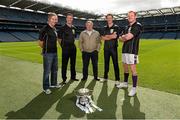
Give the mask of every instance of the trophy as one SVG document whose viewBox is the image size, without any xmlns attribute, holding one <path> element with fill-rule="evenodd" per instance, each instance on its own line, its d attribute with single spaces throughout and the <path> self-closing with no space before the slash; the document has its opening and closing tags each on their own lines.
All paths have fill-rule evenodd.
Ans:
<svg viewBox="0 0 180 120">
<path fill-rule="evenodd" d="M 98 111 L 102 111 L 102 109 L 95 105 L 91 97 L 92 95 L 92 93 L 93 91 L 86 88 L 82 88 L 80 89 L 76 91 L 75 90 L 77 99 L 76 102 L 76 106 L 86 113 L 89 114 L 87 113 L 91 113 L 95 112 L 96 108 Z"/>
</svg>

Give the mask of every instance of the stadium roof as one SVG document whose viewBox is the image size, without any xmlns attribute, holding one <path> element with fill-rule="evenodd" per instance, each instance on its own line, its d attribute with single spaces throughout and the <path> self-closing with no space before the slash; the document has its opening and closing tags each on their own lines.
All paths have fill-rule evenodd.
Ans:
<svg viewBox="0 0 180 120">
<path fill-rule="evenodd" d="M 44 13 L 43 12 L 47 13 L 48 12 L 55 12 L 60 15 L 65 15 L 69 12 L 73 13 L 75 17 L 84 19 L 88 18 L 92 18 L 94 19 L 98 17 L 99 17 L 99 15 L 95 15 L 95 14 L 82 11 L 74 10 L 73 10 L 69 8 L 58 6 L 42 2 L 38 1 L 30 0 L 0 0 L 0 5 L 13 8 L 19 8 L 27 10 L 31 10 L 40 12 Z"/>
<path fill-rule="evenodd" d="M 76 10 L 68 7 L 67 6 L 65 7 L 58 4 L 58 5 L 48 2 L 48 0 L 43 0 L 47 2 L 42 2 L 42 0 L 0 0 L 0 3 L 1 7 L 7 7 L 11 8 L 27 10 L 32 11 L 39 12 L 43 13 L 54 12 L 61 16 L 63 16 L 67 14 L 69 12 L 73 13 L 75 18 L 84 19 L 90 19 L 94 20 L 95 19 L 100 20 L 104 20 L 104 14 L 98 14 L 93 12 L 85 11 Z M 165 15 L 180 14 L 180 5 L 176 7 L 164 8 L 155 9 L 147 10 L 143 10 L 136 12 L 138 13 L 138 17 L 143 17 L 158 16 Z M 124 19 L 127 17 L 127 13 L 119 13 L 121 14 L 116 13 L 115 15 L 114 13 L 115 19 Z"/>
</svg>

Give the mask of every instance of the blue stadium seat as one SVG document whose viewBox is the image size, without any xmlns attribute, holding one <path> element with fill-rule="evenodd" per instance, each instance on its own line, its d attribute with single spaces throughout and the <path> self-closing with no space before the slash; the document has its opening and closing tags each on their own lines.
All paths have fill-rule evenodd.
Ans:
<svg viewBox="0 0 180 120">
<path fill-rule="evenodd" d="M 149 39 L 152 33 L 148 32 L 147 33 L 143 33 L 141 36 L 142 39 Z"/>
<path fill-rule="evenodd" d="M 1 15 L 0 13 L 0 30 L 2 31 L 0 34 L 1 34 L 0 41 L 30 41 L 38 39 L 38 30 L 42 28 L 46 23 L 47 25 L 47 14 L 44 14 L 40 13 L 21 10 L 12 9 L 10 8 L 6 8 L 0 7 Z M 147 39 L 164 39 L 162 38 L 169 39 L 180 39 L 180 33 L 172 32 L 170 31 L 178 29 L 179 30 L 180 19 L 180 15 L 174 15 L 156 16 L 140 18 L 136 19 L 143 25 L 143 31 L 142 38 Z M 86 20 L 78 19 L 74 19 L 74 24 L 78 29 L 78 33 L 85 29 L 85 24 Z M 99 31 L 105 24 L 106 26 L 106 21 L 101 20 L 103 21 L 93 20 L 95 29 Z M 128 23 L 127 19 L 122 19 L 124 20 L 115 20 L 114 22 L 120 26 L 120 27 L 124 27 L 128 25 Z M 66 18 L 63 16 L 59 16 L 59 20 L 58 22 L 57 29 L 58 29 L 63 25 L 66 23 Z M 1 21 L 5 21 L 4 24 Z"/>
<path fill-rule="evenodd" d="M 165 39 L 175 39 L 176 37 L 176 32 L 166 32 L 163 37 Z"/>
<path fill-rule="evenodd" d="M 149 39 L 162 39 L 163 37 L 163 32 L 152 32 L 151 37 L 150 35 Z"/>
<path fill-rule="evenodd" d="M 180 39 L 180 31 L 178 31 L 177 34 L 176 39 Z"/>
</svg>

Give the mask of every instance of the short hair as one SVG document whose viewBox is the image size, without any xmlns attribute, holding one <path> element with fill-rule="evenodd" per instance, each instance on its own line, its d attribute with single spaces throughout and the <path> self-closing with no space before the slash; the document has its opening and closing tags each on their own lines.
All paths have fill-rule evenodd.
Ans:
<svg viewBox="0 0 180 120">
<path fill-rule="evenodd" d="M 86 23 L 86 24 L 89 23 L 93 25 L 93 22 L 91 20 L 87 20 Z"/>
<path fill-rule="evenodd" d="M 137 14 L 135 11 L 129 11 L 128 14 L 130 13 L 134 13 L 135 17 Z"/>
<path fill-rule="evenodd" d="M 53 12 L 49 12 L 48 15 L 48 19 L 49 19 L 54 16 L 57 16 L 57 14 Z"/>
<path fill-rule="evenodd" d="M 104 17 L 108 18 L 106 17 L 111 16 L 113 19 L 113 15 L 109 13 L 110 14 L 108 14 Z"/>
<path fill-rule="evenodd" d="M 68 16 L 72 16 L 73 18 L 73 14 L 72 13 L 68 13 L 67 12 L 66 17 Z"/>
</svg>

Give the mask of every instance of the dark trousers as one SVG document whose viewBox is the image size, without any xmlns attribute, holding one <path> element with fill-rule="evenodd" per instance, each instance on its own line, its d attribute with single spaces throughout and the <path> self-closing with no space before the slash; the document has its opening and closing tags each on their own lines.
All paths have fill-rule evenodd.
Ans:
<svg viewBox="0 0 180 120">
<path fill-rule="evenodd" d="M 87 79 L 88 75 L 88 68 L 90 60 L 91 58 L 93 69 L 93 74 L 95 79 L 97 79 L 98 75 L 98 51 L 94 51 L 90 53 L 86 52 L 82 52 L 83 67 L 83 78 L 86 79 Z"/>
<path fill-rule="evenodd" d="M 117 48 L 111 48 L 107 50 L 104 50 L 104 78 L 107 79 L 108 79 L 109 66 L 110 62 L 110 58 L 111 56 L 112 60 L 114 68 L 115 78 L 117 81 L 120 80 L 119 68 L 118 61 L 118 55 Z"/>
<path fill-rule="evenodd" d="M 64 82 L 65 82 L 67 78 L 66 73 L 67 75 L 67 69 L 69 58 L 70 60 L 70 67 L 71 75 L 71 79 L 75 79 L 76 77 L 76 72 L 75 68 L 76 62 L 76 49 L 75 44 L 74 46 L 68 47 L 62 47 L 62 68 L 61 70 L 62 74 L 62 78 Z"/>
<path fill-rule="evenodd" d="M 50 85 L 49 80 L 49 75 L 51 72 L 51 85 L 57 85 L 57 76 L 58 66 L 58 62 L 57 53 L 45 53 L 47 54 L 43 54 L 43 70 L 44 68 L 43 75 L 43 88 L 44 90 L 48 89 Z"/>
</svg>

